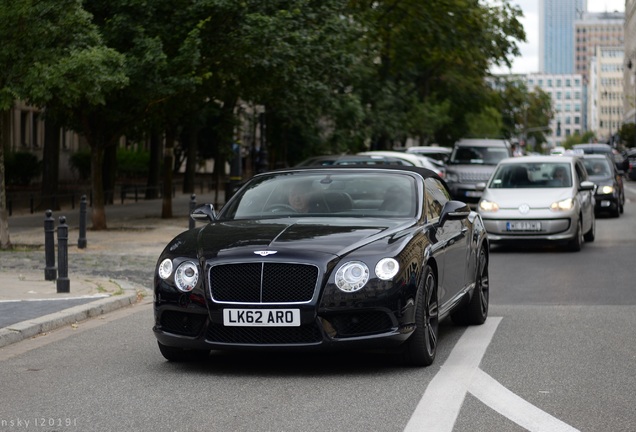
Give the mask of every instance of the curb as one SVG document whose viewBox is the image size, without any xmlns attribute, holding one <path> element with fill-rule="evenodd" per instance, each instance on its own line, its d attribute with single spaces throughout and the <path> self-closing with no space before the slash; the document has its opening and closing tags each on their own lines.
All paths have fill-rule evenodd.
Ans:
<svg viewBox="0 0 636 432">
<path fill-rule="evenodd" d="M 102 315 L 115 310 L 138 303 L 144 293 L 148 293 L 147 290 L 133 287 L 129 282 L 117 281 L 113 281 L 122 286 L 126 286 L 125 291 L 133 291 L 122 295 L 118 295 L 100 299 L 89 303 L 72 307 L 51 314 L 14 324 L 0 330 L 0 348 L 56 329 Z"/>
</svg>

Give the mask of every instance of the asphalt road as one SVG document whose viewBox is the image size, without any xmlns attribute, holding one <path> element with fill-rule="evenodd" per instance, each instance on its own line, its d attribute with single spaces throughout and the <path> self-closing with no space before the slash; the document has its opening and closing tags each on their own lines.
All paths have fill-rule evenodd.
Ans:
<svg viewBox="0 0 636 432">
<path fill-rule="evenodd" d="M 632 270 L 636 240 L 636 189 L 630 185 L 625 213 L 620 219 L 598 218 L 596 242 L 586 243 L 579 254 L 548 248 L 493 250 L 491 257 L 491 314 L 485 326 L 457 327 L 446 321 L 441 325 L 439 351 L 435 363 L 429 368 L 406 368 L 394 365 L 386 355 L 349 353 L 328 355 L 215 353 L 205 363 L 175 364 L 163 361 L 152 333 L 152 310 L 149 301 L 84 323 L 0 349 L 0 432 L 24 430 L 71 431 L 398 431 L 411 430 L 440 432 L 509 431 L 636 431 L 636 337 L 636 289 Z M 119 269 L 124 273 L 148 271 L 143 266 L 147 258 Z"/>
</svg>

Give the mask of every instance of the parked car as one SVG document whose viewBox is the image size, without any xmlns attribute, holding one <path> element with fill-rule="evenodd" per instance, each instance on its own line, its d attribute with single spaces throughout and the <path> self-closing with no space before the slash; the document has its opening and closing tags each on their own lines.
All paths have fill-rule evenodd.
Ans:
<svg viewBox="0 0 636 432">
<path fill-rule="evenodd" d="M 603 212 L 609 212 L 612 217 L 619 217 L 622 212 L 623 214 L 625 199 L 623 181 L 622 175 L 618 172 L 613 161 L 603 154 L 588 154 L 583 156 L 583 162 L 589 176 L 589 179 L 596 184 L 595 201 L 595 211 L 597 215 Z"/>
<path fill-rule="evenodd" d="M 432 145 L 428 146 L 414 146 L 406 148 L 406 153 L 416 154 L 430 158 L 446 164 L 450 156 L 452 149 L 448 147 L 445 147 L 437 145 Z"/>
<path fill-rule="evenodd" d="M 380 348 L 393 350 L 406 364 L 423 366 L 433 363 L 437 347 L 439 322 L 448 316 L 460 324 L 481 324 L 487 319 L 489 300 L 489 244 L 480 216 L 463 203 L 452 200 L 443 181 L 429 170 L 412 167 L 384 167 L 343 166 L 287 169 L 259 174 L 248 181 L 217 214 L 210 203 L 195 208 L 190 217 L 205 223 L 182 233 L 168 243 L 159 256 L 154 276 L 154 332 L 162 355 L 171 362 L 206 357 L 210 350 L 311 350 Z"/>
<path fill-rule="evenodd" d="M 371 151 L 361 152 L 357 155 L 372 155 L 389 157 L 404 160 L 414 165 L 413 166 L 425 168 L 433 171 L 441 177 L 445 176 L 445 168 L 427 157 L 418 155 L 395 151 L 389 151 L 375 150 Z"/>
<path fill-rule="evenodd" d="M 414 163 L 408 161 L 401 158 L 397 158 L 379 155 L 323 155 L 309 158 L 295 165 L 296 167 L 309 166 L 320 166 L 343 165 L 398 165 L 415 166 Z"/>
<path fill-rule="evenodd" d="M 492 244 L 499 243 L 545 242 L 565 243 L 570 251 L 579 251 L 584 241 L 592 242 L 595 238 L 594 185 L 589 179 L 581 158 L 574 156 L 525 156 L 506 159 L 500 162 L 490 180 L 485 186 L 478 208 Z"/>
<path fill-rule="evenodd" d="M 486 139 L 462 139 L 455 144 L 447 166 L 445 179 L 450 189 L 452 197 L 475 205 L 483 193 L 475 185 L 488 181 L 498 162 L 505 158 L 513 156 L 510 143 L 504 140 Z"/>
</svg>

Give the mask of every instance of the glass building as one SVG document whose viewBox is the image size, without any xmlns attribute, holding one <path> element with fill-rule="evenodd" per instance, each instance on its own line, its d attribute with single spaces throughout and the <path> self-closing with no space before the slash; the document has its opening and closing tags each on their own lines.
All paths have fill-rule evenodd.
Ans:
<svg viewBox="0 0 636 432">
<path fill-rule="evenodd" d="M 586 0 L 540 0 L 539 5 L 540 44 L 539 63 L 539 69 L 542 73 L 551 74 L 571 74 L 575 72 L 575 43 L 574 24 L 576 20 L 581 18 L 586 9 Z"/>
</svg>

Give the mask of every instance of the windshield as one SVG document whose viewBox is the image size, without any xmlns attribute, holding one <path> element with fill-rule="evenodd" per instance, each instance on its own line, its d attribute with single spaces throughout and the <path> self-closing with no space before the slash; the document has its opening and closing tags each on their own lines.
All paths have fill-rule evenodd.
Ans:
<svg viewBox="0 0 636 432">
<path fill-rule="evenodd" d="M 509 153 L 505 148 L 476 146 L 461 146 L 454 149 L 450 159 L 450 164 L 462 164 L 485 165 L 495 165 L 505 158 L 509 157 Z"/>
<path fill-rule="evenodd" d="M 584 158 L 583 163 L 589 176 L 594 177 L 611 177 L 611 169 L 609 161 L 605 159 L 601 158 Z"/>
<path fill-rule="evenodd" d="M 523 163 L 506 164 L 500 165 L 492 177 L 489 184 L 489 188 L 496 189 L 523 188 L 555 188 L 572 187 L 571 167 L 569 163 L 557 163 L 551 162 L 535 163 L 529 162 Z"/>
<path fill-rule="evenodd" d="M 274 173 L 257 177 L 249 182 L 228 204 L 220 214 L 220 219 L 255 219 L 285 217 L 363 217 L 414 217 L 417 209 L 416 186 L 414 178 L 409 175 L 391 172 L 376 173 L 360 172 L 315 172 Z"/>
</svg>

